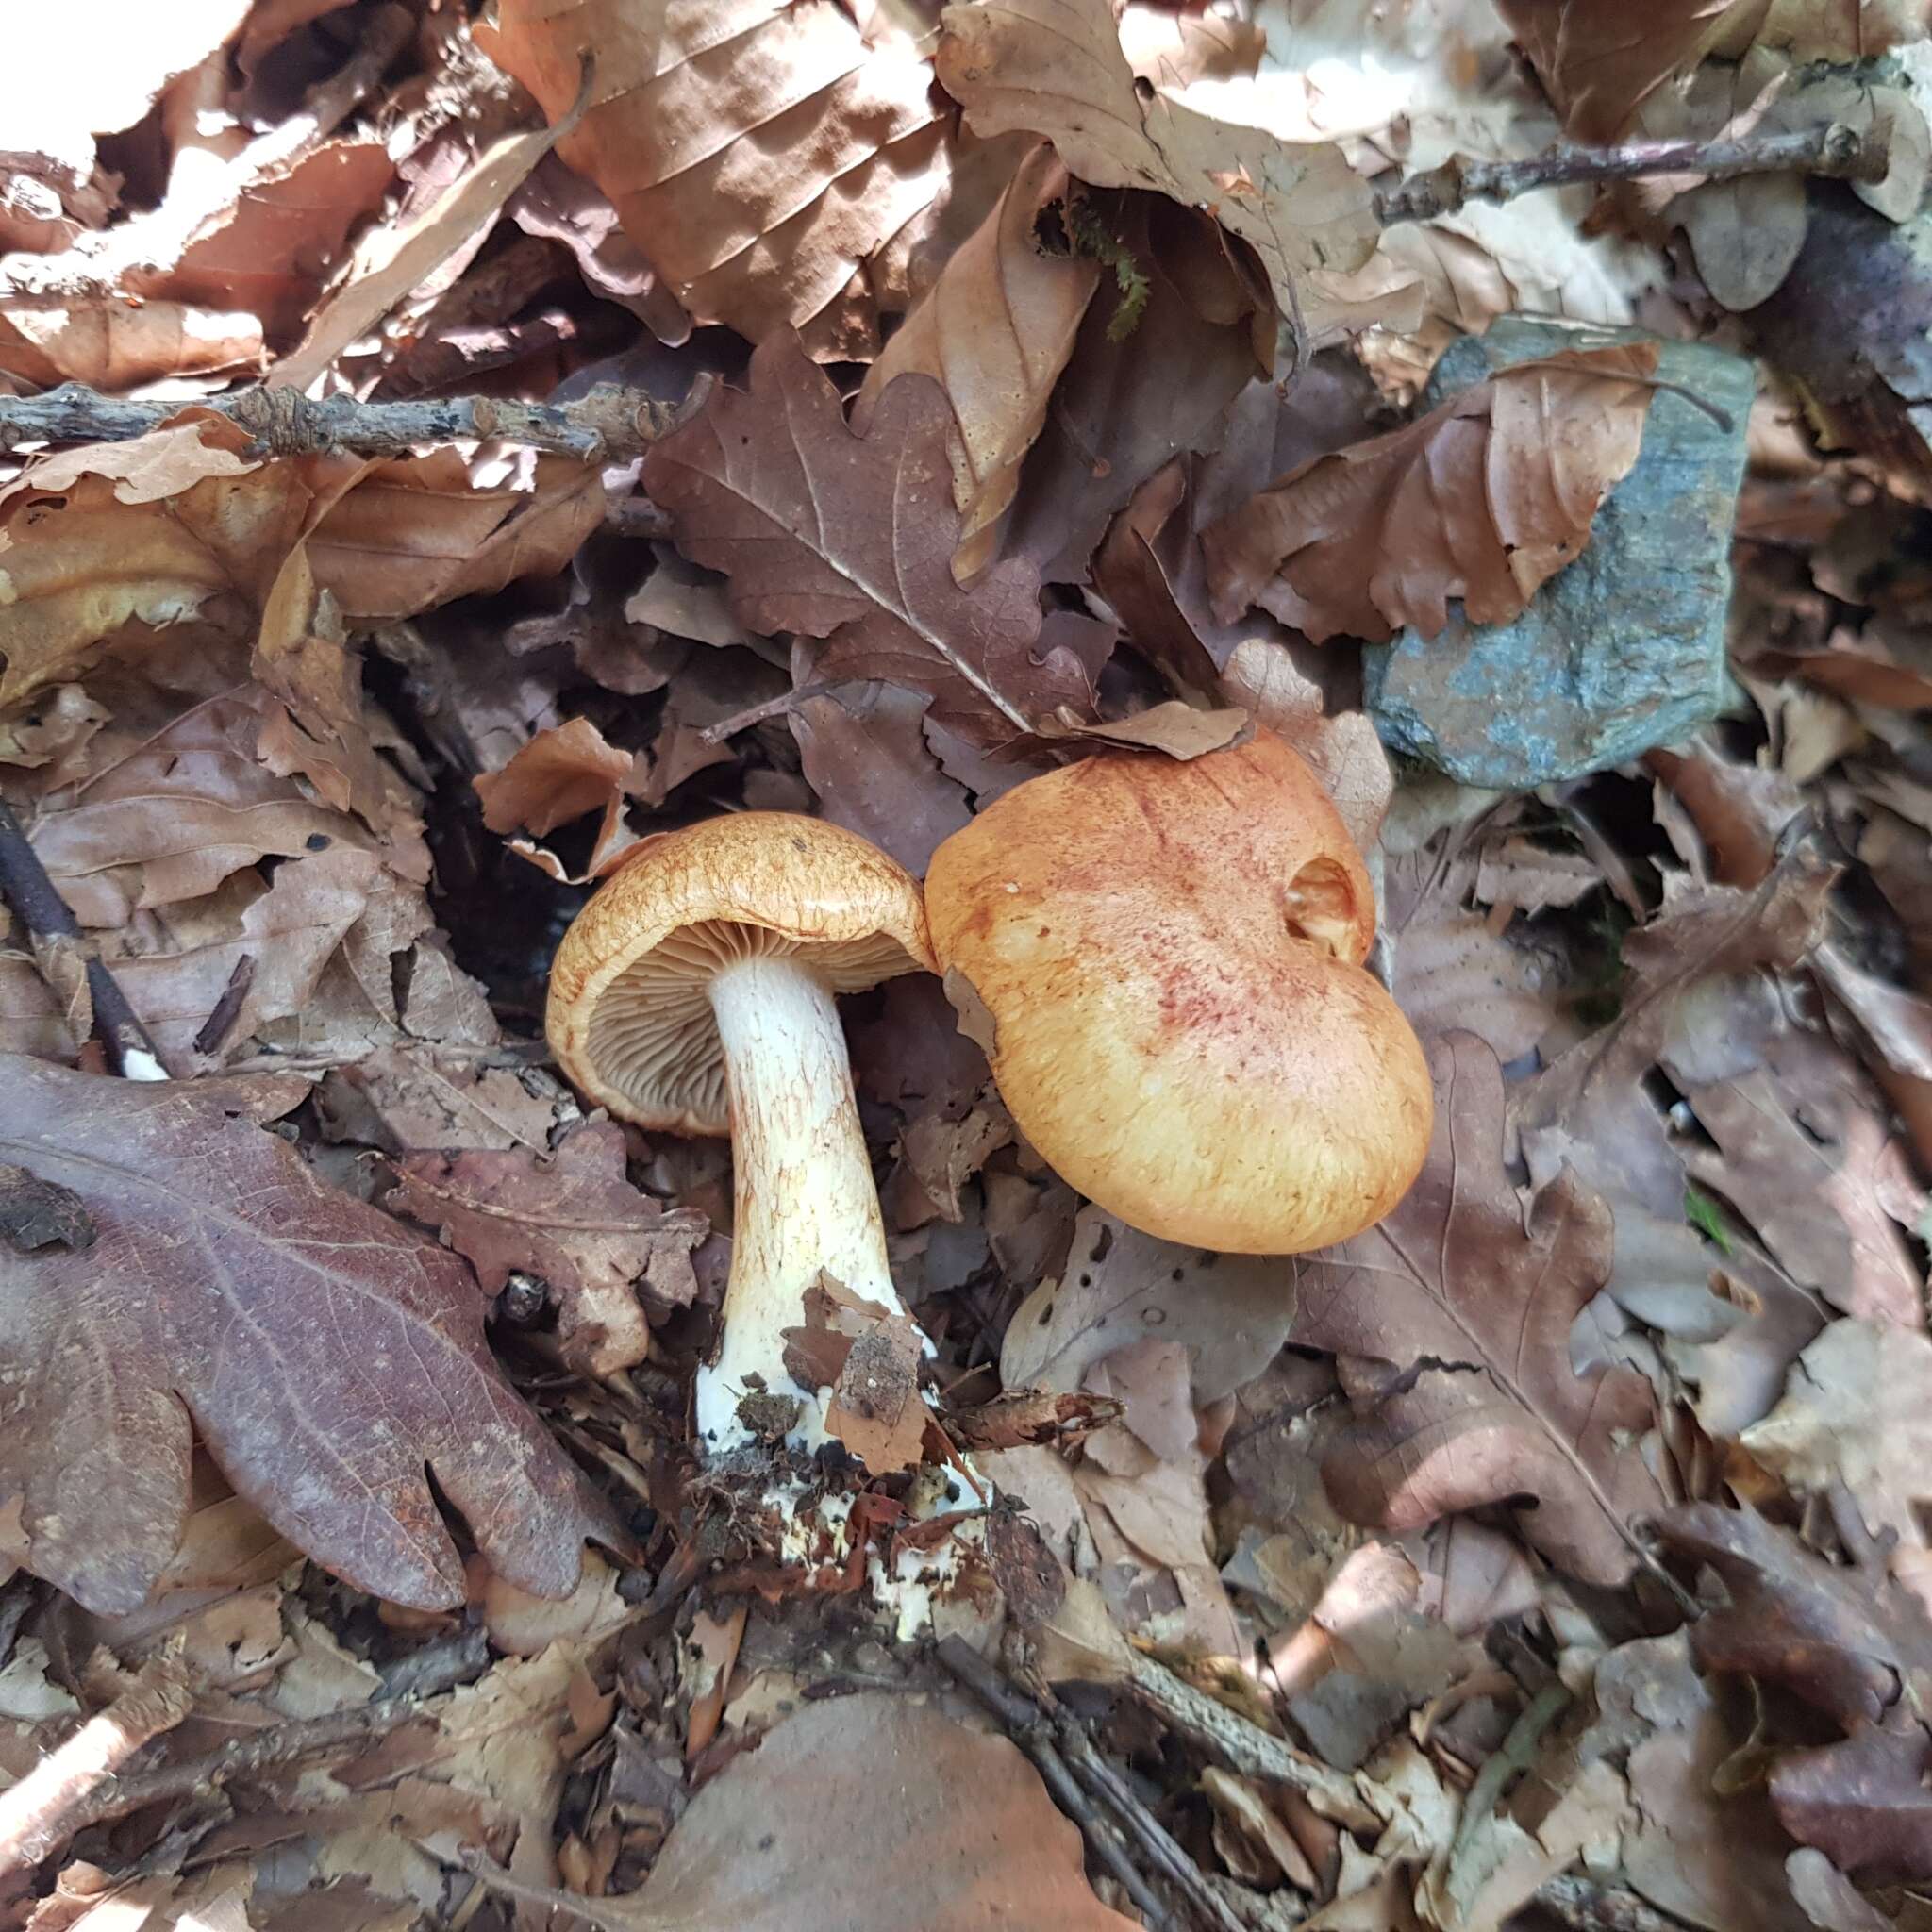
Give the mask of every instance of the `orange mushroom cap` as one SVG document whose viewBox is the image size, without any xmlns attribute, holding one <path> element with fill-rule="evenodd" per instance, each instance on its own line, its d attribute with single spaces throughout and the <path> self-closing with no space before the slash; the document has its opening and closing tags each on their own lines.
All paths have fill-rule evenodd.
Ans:
<svg viewBox="0 0 1932 1932">
<path fill-rule="evenodd" d="M 729 1131 L 724 1058 L 707 989 L 716 973 L 755 952 L 800 956 L 835 993 L 861 991 L 897 974 L 932 968 L 918 885 L 900 866 L 863 839 L 824 821 L 786 813 L 745 811 L 647 840 L 598 891 L 567 930 L 552 963 L 546 1015 L 546 1035 L 564 1073 L 580 1091 L 617 1115 L 656 1129 L 720 1137 Z"/>
<path fill-rule="evenodd" d="M 1280 738 L 1259 729 L 1247 741 L 1181 763 L 1157 753 L 1103 753 L 1015 787 L 938 848 L 926 877 L 926 911 L 933 947 L 943 968 L 967 979 L 996 1024 L 991 1063 L 1002 1096 L 1033 1146 L 1074 1187 L 1133 1226 L 1176 1241 L 1230 1252 L 1293 1254 L 1342 1240 L 1381 1219 L 1410 1187 L 1427 1150 L 1433 1115 L 1429 1074 L 1419 1041 L 1389 992 L 1361 964 L 1374 935 L 1374 894 L 1360 856 L 1312 771 Z"/>
</svg>

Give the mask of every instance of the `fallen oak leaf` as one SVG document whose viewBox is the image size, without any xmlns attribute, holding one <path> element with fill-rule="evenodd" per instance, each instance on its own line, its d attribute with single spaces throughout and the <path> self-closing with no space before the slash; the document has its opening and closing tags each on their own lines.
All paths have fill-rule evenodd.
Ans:
<svg viewBox="0 0 1932 1932">
<path fill-rule="evenodd" d="M 625 1178 L 625 1140 L 621 1126 L 608 1122 L 578 1127 L 546 1158 L 527 1150 L 467 1150 L 408 1154 L 395 1163 L 400 1179 L 383 1205 L 440 1229 L 443 1241 L 470 1259 L 487 1294 L 500 1294 L 513 1270 L 538 1275 L 556 1291 L 560 1307 L 560 1339 L 565 1361 L 590 1374 L 608 1374 L 644 1360 L 649 1347 L 646 1310 L 661 1319 L 694 1300 L 697 1289 L 689 1256 L 709 1230 L 706 1218 L 691 1208 L 663 1208 Z"/>
<path fill-rule="evenodd" d="M 265 1123 L 297 1103 L 307 1083 L 288 1078 L 149 1084 L 120 1081 L 8 1057 L 0 1065 L 8 1104 L 0 1157 L 80 1194 L 99 1232 L 87 1256 L 0 1257 L 0 1491 L 22 1494 L 35 1569 L 92 1610 L 111 1614 L 139 1606 L 175 1551 L 187 1508 L 191 1416 L 225 1476 L 291 1541 L 358 1587 L 423 1608 L 461 1603 L 464 1573 L 425 1477 L 432 1473 L 498 1573 L 537 1594 L 564 1595 L 575 1584 L 586 1538 L 623 1547 L 624 1532 L 493 1366 L 482 1337 L 483 1302 L 462 1264 L 368 1206 L 328 1188 Z"/>
<path fill-rule="evenodd" d="M 1227 623 L 1256 604 L 1319 641 L 1342 634 L 1381 641 L 1407 624 L 1433 638 L 1448 624 L 1447 600 L 1460 597 L 1473 623 L 1502 623 L 1519 616 L 1538 589 L 1583 551 L 1598 507 L 1640 455 L 1658 351 L 1649 342 L 1564 352 L 1503 370 L 1400 429 L 1304 463 L 1203 534 L 1216 616 Z"/>
<path fill-rule="evenodd" d="M 1422 1527 L 1453 1511 L 1530 1495 L 1537 1506 L 1518 1514 L 1519 1532 L 1555 1563 L 1588 1581 L 1613 1586 L 1625 1580 L 1641 1556 L 1633 1524 L 1665 1500 L 1638 1446 L 1654 1419 L 1655 1398 L 1646 1379 L 1622 1364 L 1587 1378 L 1571 1369 L 1570 1329 L 1609 1274 L 1613 1233 L 1608 1205 L 1567 1169 L 1524 1205 L 1503 1164 L 1504 1087 L 1494 1052 L 1470 1033 L 1448 1033 L 1430 1046 L 1437 1091 L 1436 1127 L 1429 1156 L 1412 1191 L 1377 1227 L 1304 1263 L 1293 1341 L 1351 1358 L 1360 1416 L 1324 1457 L 1324 1480 L 1338 1509 L 1352 1520 L 1394 1532 Z"/>
<path fill-rule="evenodd" d="M 847 427 L 833 386 L 789 334 L 769 339 L 752 356 L 749 393 L 720 385 L 698 416 L 655 444 L 644 461 L 643 488 L 673 518 L 676 543 L 688 558 L 727 575 L 733 612 L 753 631 L 791 631 L 827 641 L 813 667 L 821 681 L 880 679 L 929 694 L 932 718 L 988 748 L 1027 738 L 1061 706 L 1091 715 L 1091 682 L 1073 651 L 1057 646 L 1036 656 L 1042 626 L 1037 571 L 1018 558 L 1001 562 L 962 590 L 950 571 L 960 530 L 946 447 L 953 414 L 936 382 L 917 373 L 899 377 L 879 399 L 865 437 Z"/>
</svg>

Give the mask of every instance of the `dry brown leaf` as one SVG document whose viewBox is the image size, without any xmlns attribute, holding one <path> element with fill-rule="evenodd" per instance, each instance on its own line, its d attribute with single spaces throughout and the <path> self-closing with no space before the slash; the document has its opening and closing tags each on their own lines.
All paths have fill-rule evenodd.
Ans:
<svg viewBox="0 0 1932 1932">
<path fill-rule="evenodd" d="M 1369 192 L 1338 146 L 1284 142 L 1258 129 L 1217 122 L 1137 84 L 1107 0 L 1013 0 L 1013 5 L 948 6 L 936 65 L 941 79 L 984 136 L 1025 129 L 1050 139 L 1072 174 L 1093 186 L 1150 190 L 1191 208 L 1205 208 L 1255 250 L 1266 271 L 1282 318 L 1299 316 L 1317 343 L 1345 332 L 1354 317 L 1331 304 L 1318 276 L 1353 274 L 1373 256 L 1380 234 Z"/>
<path fill-rule="evenodd" d="M 316 581 L 333 593 L 346 620 L 371 626 L 419 613 L 455 598 L 495 591 L 521 575 L 549 575 L 565 565 L 602 519 L 605 489 L 597 468 L 562 456 L 517 457 L 508 475 L 484 483 L 475 480 L 457 452 L 444 448 L 427 456 L 371 463 L 307 537 Z"/>
<path fill-rule="evenodd" d="M 1926 1544 L 1923 1506 L 1932 1495 L 1932 1341 L 1924 1335 L 1848 1318 L 1829 1324 L 1792 1365 L 1782 1400 L 1773 1411 L 1742 1432 L 1740 1444 L 1800 1497 L 1828 1496 L 1836 1483 L 1848 1487 L 1872 1532 L 1890 1535 L 1907 1546 Z"/>
<path fill-rule="evenodd" d="M 954 500 L 963 521 L 952 568 L 963 583 L 993 556 L 999 521 L 1017 491 L 1020 466 L 1041 428 L 1050 396 L 1074 349 L 1074 339 L 1100 275 L 1099 263 L 1070 253 L 1073 186 L 1050 145 L 1043 143 L 1025 158 L 994 210 L 951 258 L 870 369 L 852 408 L 853 427 L 864 435 L 887 384 L 903 372 L 919 371 L 939 381 L 955 417 L 949 442 Z"/>
<path fill-rule="evenodd" d="M 537 0 L 506 0 L 477 42 L 535 94 L 553 123 L 562 118 L 579 93 L 582 53 L 595 51 L 592 97 L 580 125 L 559 142 L 558 154 L 608 192 L 629 236 L 697 323 L 726 323 L 755 343 L 789 325 L 806 329 L 815 349 L 865 358 L 878 348 L 877 308 L 864 279 L 873 254 L 934 199 L 946 133 L 932 90 L 925 34 L 903 30 L 892 9 L 873 9 L 864 25 L 836 0 L 743 0 L 724 13 L 694 0 L 600 0 L 562 12 Z"/>
<path fill-rule="evenodd" d="M 719 387 L 700 415 L 654 445 L 644 464 L 645 488 L 673 515 L 680 550 L 729 576 L 733 610 L 754 631 L 791 630 L 828 641 L 814 663 L 822 679 L 883 679 L 930 695 L 933 718 L 987 745 L 1023 740 L 1064 705 L 1078 715 L 1091 711 L 1089 676 L 1072 651 L 1055 646 L 1036 655 L 1042 635 L 1037 575 L 1016 558 L 982 574 L 968 591 L 955 583 L 950 567 L 960 522 L 951 500 L 946 443 L 952 415 L 936 383 L 917 374 L 900 377 L 878 402 L 868 436 L 857 437 L 845 425 L 835 390 L 791 337 L 776 337 L 753 355 L 750 393 Z"/>
<path fill-rule="evenodd" d="M 1538 588 L 1582 551 L 1601 500 L 1638 459 L 1657 350 L 1644 343 L 1562 353 L 1502 371 L 1400 430 L 1307 463 L 1204 534 L 1217 616 L 1228 622 L 1256 603 L 1319 641 L 1341 633 L 1380 641 L 1407 624 L 1432 638 L 1448 623 L 1447 600 L 1459 597 L 1472 622 L 1502 622 L 1519 615 Z"/>
<path fill-rule="evenodd" d="M 309 321 L 302 341 L 291 354 L 278 359 L 271 379 L 275 386 L 306 391 L 336 359 L 499 214 L 505 202 L 550 150 L 566 122 L 536 132 L 516 131 L 497 139 L 432 203 L 408 222 L 375 230 L 347 278 L 332 290 Z"/>
<path fill-rule="evenodd" d="M 1731 32 L 1740 13 L 1762 16 L 1763 0 L 1661 0 L 1638 18 L 1619 0 L 1497 0 L 1497 7 L 1562 115 L 1567 131 L 1579 142 L 1609 142 L 1624 131 L 1641 106 L 1671 78 L 1694 67 Z"/>
<path fill-rule="evenodd" d="M 1266 33 L 1257 23 L 1204 12 L 1177 11 L 1165 5 L 1128 0 L 1118 23 L 1123 50 L 1133 72 L 1164 90 L 1178 91 L 1199 80 L 1253 76 L 1266 49 Z"/>
<path fill-rule="evenodd" d="M 265 351 L 259 319 L 247 313 L 159 301 L 47 302 L 9 307 L 0 313 L 0 371 L 41 388 L 72 380 L 106 392 L 122 392 L 162 378 L 259 367 Z"/>
<path fill-rule="evenodd" d="M 559 1306 L 559 1336 L 565 1361 L 590 1374 L 608 1374 L 635 1365 L 648 1355 L 647 1311 L 660 1319 L 696 1298 L 690 1254 L 708 1232 L 705 1217 L 688 1208 L 665 1209 L 626 1179 L 625 1132 L 613 1122 L 578 1127 L 550 1155 L 476 1150 L 407 1155 L 397 1162 L 399 1184 L 384 1204 L 438 1229 L 443 1241 L 471 1261 L 487 1294 L 500 1294 L 513 1270 L 536 1276 L 551 1288 Z"/>
<path fill-rule="evenodd" d="M 94 680 L 95 691 L 112 698 L 113 720 L 92 736 L 71 774 L 55 767 L 28 781 L 9 780 L 8 793 L 44 866 L 84 927 L 122 926 L 138 910 L 202 898 L 232 874 L 268 856 L 290 857 L 344 842 L 367 846 L 374 841 L 354 820 L 315 801 L 258 760 L 261 730 L 277 707 L 261 688 L 211 666 L 180 694 L 142 686 L 134 680 Z"/>
<path fill-rule="evenodd" d="M 1081 1209 L 1063 1279 L 1042 1281 L 1024 1301 L 1008 1326 L 1000 1362 L 1004 1387 L 1077 1391 L 1090 1366 L 1117 1349 L 1151 1335 L 1182 1342 L 1190 1352 L 1194 1393 L 1202 1404 L 1218 1400 L 1260 1372 L 1284 1341 L 1295 1317 L 1291 1265 L 1279 1257 L 1219 1256 L 1177 1246 L 1132 1228 L 1091 1204 Z"/>
<path fill-rule="evenodd" d="M 481 803 L 485 826 L 503 835 L 524 829 L 541 838 L 582 816 L 598 811 L 603 815 L 590 873 L 593 876 L 602 872 L 596 858 L 613 854 L 626 838 L 622 823 L 625 786 L 633 774 L 634 756 L 610 745 L 590 719 L 573 718 L 561 725 L 540 729 L 501 770 L 477 774 L 472 782 Z"/>
<path fill-rule="evenodd" d="M 1363 1360 L 1356 1374 L 1365 1412 L 1324 1464 L 1329 1493 L 1344 1515 L 1379 1528 L 1407 1531 L 1455 1510 L 1527 1495 L 1537 1503 L 1515 1519 L 1526 1541 L 1561 1567 L 1594 1583 L 1622 1583 L 1640 1558 L 1633 1523 L 1663 1501 L 1638 1444 L 1654 1417 L 1655 1396 L 1643 1377 L 1622 1366 L 1585 1379 L 1571 1369 L 1570 1329 L 1609 1274 L 1613 1233 L 1608 1207 L 1568 1169 L 1524 1205 L 1503 1167 L 1504 1090 L 1494 1053 L 1470 1034 L 1450 1034 L 1430 1048 L 1437 1083 L 1436 1136 L 1418 1184 L 1380 1226 L 1303 1264 L 1294 1341 Z"/>
<path fill-rule="evenodd" d="M 818 794 L 823 816 L 871 840 L 917 877 L 923 877 L 937 844 L 967 824 L 971 816 L 965 790 L 942 772 L 922 729 L 930 701 L 898 686 L 874 682 L 844 686 L 793 704 L 788 717 L 806 779 Z"/>
<path fill-rule="evenodd" d="M 226 1476 L 284 1535 L 362 1588 L 428 1608 L 462 1601 L 461 1567 L 425 1477 L 428 1466 L 498 1569 L 528 1589 L 560 1594 L 575 1585 L 584 1539 L 615 1537 L 601 1504 L 493 1367 L 481 1335 L 482 1302 L 459 1263 L 370 1208 L 323 1185 L 288 1143 L 261 1125 L 301 1099 L 301 1080 L 131 1083 L 13 1058 L 5 1067 L 8 1107 L 0 1157 L 79 1192 L 100 1233 L 86 1257 L 0 1257 L 9 1395 L 4 1434 L 7 1489 L 24 1492 L 36 1568 L 92 1608 L 109 1612 L 137 1607 L 175 1552 L 186 1509 L 191 1415 Z"/>
<path fill-rule="evenodd" d="M 248 182 L 234 202 L 186 237 L 177 257 L 166 259 L 173 236 L 162 230 L 145 249 L 153 267 L 134 268 L 121 278 L 126 294 L 255 315 L 271 343 L 291 340 L 322 290 L 329 272 L 343 256 L 353 228 L 377 209 L 394 176 L 396 167 L 385 142 L 376 140 L 344 139 L 325 142 L 284 166 Z M 173 227 L 165 203 L 158 219 Z"/>
<path fill-rule="evenodd" d="M 1028 557 L 1049 580 L 1080 581 L 1110 517 L 1179 452 L 1217 449 L 1227 433 L 1227 410 L 1273 359 L 1274 314 L 1266 291 L 1231 253 L 1213 221 L 1154 194 L 1127 194 L 1115 229 L 1147 284 L 1147 296 L 1129 328 L 1123 325 L 1124 295 L 1109 278 L 1087 308 L 1069 365 L 1056 389 L 1045 425 L 1024 469 L 1008 528 L 1007 554 Z M 1279 469 L 1256 478 L 1257 489 Z"/>
<path fill-rule="evenodd" d="M 807 1707 L 769 1730 L 757 1750 L 742 1753 L 698 1791 L 634 1898 L 595 1901 L 598 1919 L 614 1932 L 978 1932 L 994 1924 L 1052 1925 L 1058 1932 L 1130 1932 L 1130 1923 L 1101 1905 L 1086 1884 L 1078 1831 L 1055 1807 L 1029 1763 L 1008 1740 L 975 1731 L 906 1697 L 867 1692 Z"/>
</svg>

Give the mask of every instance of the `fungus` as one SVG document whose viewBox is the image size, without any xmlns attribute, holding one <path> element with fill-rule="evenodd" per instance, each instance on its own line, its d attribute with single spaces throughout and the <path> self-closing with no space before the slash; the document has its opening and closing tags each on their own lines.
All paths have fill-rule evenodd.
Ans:
<svg viewBox="0 0 1932 1932">
<path fill-rule="evenodd" d="M 1247 741 L 1181 763 L 1157 753 L 1106 752 L 1015 787 L 939 847 L 927 874 L 926 908 L 933 950 L 963 1002 L 962 976 L 994 1024 L 991 1060 L 1000 1091 L 1027 1140 L 1070 1185 L 1135 1227 L 1175 1241 L 1235 1253 L 1297 1253 L 1345 1239 L 1383 1217 L 1413 1184 L 1428 1147 L 1433 1109 L 1428 1071 L 1419 1041 L 1390 993 L 1362 965 L 1375 930 L 1373 891 L 1361 858 L 1314 774 L 1280 738 L 1259 729 Z"/>
<path fill-rule="evenodd" d="M 827 1440 L 817 1391 L 804 1391 L 795 1420 L 785 1407 L 778 1430 L 747 1396 L 789 1399 L 796 1388 L 785 1366 L 786 1329 L 805 1326 L 804 1295 L 824 1277 L 902 1318 L 835 997 L 931 964 L 918 887 L 898 865 L 860 838 L 819 819 L 746 811 L 650 840 L 603 886 L 565 933 L 553 964 L 545 1025 L 552 1047 L 572 1082 L 612 1113 L 654 1130 L 732 1138 L 735 1236 L 718 1355 L 698 1375 L 695 1425 L 707 1454 L 716 1455 L 778 1435 L 808 1451 Z"/>
</svg>

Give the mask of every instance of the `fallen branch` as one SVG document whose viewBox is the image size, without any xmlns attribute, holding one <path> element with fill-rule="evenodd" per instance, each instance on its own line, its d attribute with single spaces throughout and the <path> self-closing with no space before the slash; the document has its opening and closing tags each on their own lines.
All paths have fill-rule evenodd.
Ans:
<svg viewBox="0 0 1932 1932">
<path fill-rule="evenodd" d="M 0 1876 L 30 1870 L 75 1835 L 101 1790 L 111 1788 L 117 1771 L 150 1741 L 179 1725 L 193 1709 L 193 1690 L 176 1664 L 161 1662 L 87 1722 L 0 1797 Z"/>
<path fill-rule="evenodd" d="M 347 452 L 375 456 L 407 455 L 419 446 L 496 440 L 600 463 L 641 455 L 679 411 L 643 391 L 602 384 L 566 405 L 533 404 L 483 396 L 378 403 L 340 395 L 314 400 L 290 389 L 255 385 L 192 404 L 247 430 L 264 454 L 280 457 Z M 25 443 L 123 442 L 144 434 L 182 413 L 181 401 L 125 400 L 69 382 L 35 397 L 0 397 L 0 450 Z"/>
<path fill-rule="evenodd" d="M 205 1755 L 126 1775 L 113 1774 L 131 1750 L 100 1764 L 91 1779 L 70 1792 L 58 1816 L 47 1818 L 32 1835 L 0 1836 L 0 1875 L 25 1870 L 43 1860 L 86 1828 L 124 1818 L 148 1807 L 210 1793 L 236 1778 L 356 1748 L 425 1713 L 425 1696 L 450 1689 L 473 1672 L 467 1653 L 451 1653 L 441 1659 L 442 1669 L 425 1674 L 421 1691 L 313 1718 L 284 1723 L 238 1738 Z M 69 1741 L 72 1746 L 128 1700 L 120 1699 Z M 133 1749 L 182 1719 L 177 1716 L 134 1741 Z M 64 1747 L 48 1761 L 58 1762 L 69 1747 Z"/>
<path fill-rule="evenodd" d="M 1636 179 L 1675 174 L 1695 175 L 1707 182 L 1781 171 L 1867 182 L 1884 179 L 1890 165 L 1889 144 L 1877 129 L 1862 133 L 1845 124 L 1833 122 L 1800 131 L 1702 142 L 1685 140 L 1637 142 L 1603 147 L 1562 146 L 1521 160 L 1490 161 L 1460 155 L 1377 193 L 1374 209 L 1383 225 L 1429 219 L 1455 211 L 1473 200 L 1502 202 L 1544 187 Z"/>
<path fill-rule="evenodd" d="M 0 800 L 0 893 L 27 931 L 37 965 L 81 1040 L 92 1032 L 103 1041 L 117 1073 L 129 1079 L 162 1080 L 169 1077 L 155 1045 L 120 986 L 83 936 L 75 917 L 56 889 L 11 808 Z M 67 990 L 69 981 L 76 992 L 84 975 L 75 970 L 83 960 L 87 1002 L 77 1002 Z M 82 1004 L 89 1009 L 84 1015 L 75 1009 Z"/>
</svg>

